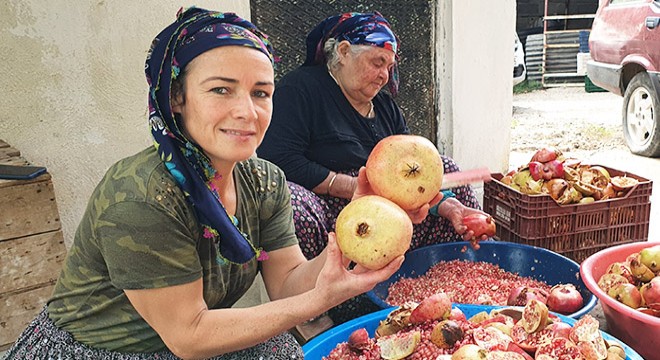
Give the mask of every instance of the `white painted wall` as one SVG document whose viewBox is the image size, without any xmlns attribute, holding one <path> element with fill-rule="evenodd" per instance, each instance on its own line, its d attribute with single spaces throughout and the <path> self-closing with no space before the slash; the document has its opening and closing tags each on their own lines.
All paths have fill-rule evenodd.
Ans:
<svg viewBox="0 0 660 360">
<path fill-rule="evenodd" d="M 210 9 L 235 12 L 249 19 L 249 2 L 245 0 L 218 1 L 202 0 L 191 1 L 153 0 L 131 1 L 3 0 L 0 4 L 0 97 L 0 138 L 17 148 L 29 162 L 46 166 L 52 175 L 66 244 L 70 244 L 91 192 L 112 163 L 151 144 L 151 135 L 147 125 L 147 85 L 144 73 L 144 64 L 147 51 L 156 34 L 175 19 L 175 14 L 180 7 L 193 5 Z"/>
<path fill-rule="evenodd" d="M 516 18 L 516 0 L 501 0 L 497 1 L 477 0 L 473 1 L 438 1 L 438 22 L 436 43 L 440 115 L 438 141 L 440 151 L 454 158 L 463 170 L 486 166 L 493 172 L 507 172 L 510 147 L 510 130 L 512 115 L 512 79 L 513 47 Z M 477 187 L 478 195 L 483 196 L 483 187 Z"/>
</svg>

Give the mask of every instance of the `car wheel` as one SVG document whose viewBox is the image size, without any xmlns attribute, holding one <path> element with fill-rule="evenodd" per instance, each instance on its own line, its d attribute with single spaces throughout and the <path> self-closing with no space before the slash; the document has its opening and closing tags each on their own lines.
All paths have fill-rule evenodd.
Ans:
<svg viewBox="0 0 660 360">
<path fill-rule="evenodd" d="M 625 91 L 623 105 L 623 130 L 625 142 L 632 153 L 649 157 L 655 157 L 660 156 L 660 126 L 658 123 L 660 120 L 660 101 L 659 96 L 654 87 L 649 76 L 646 72 L 641 72 L 634 76 Z"/>
</svg>

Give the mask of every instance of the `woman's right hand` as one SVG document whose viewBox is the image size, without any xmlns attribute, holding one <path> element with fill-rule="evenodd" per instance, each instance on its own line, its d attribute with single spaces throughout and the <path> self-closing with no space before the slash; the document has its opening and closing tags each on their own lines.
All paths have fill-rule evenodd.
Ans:
<svg viewBox="0 0 660 360">
<path fill-rule="evenodd" d="M 317 279 L 316 288 L 321 291 L 325 295 L 327 299 L 331 299 L 335 306 L 351 298 L 371 290 L 379 283 L 389 279 L 400 267 L 404 259 L 403 255 L 396 258 L 383 268 L 378 270 L 370 270 L 358 264 L 352 269 L 348 269 L 351 260 L 344 257 L 336 241 L 336 236 L 334 232 L 330 232 L 328 236 L 327 252 L 325 264 L 321 270 Z"/>
</svg>

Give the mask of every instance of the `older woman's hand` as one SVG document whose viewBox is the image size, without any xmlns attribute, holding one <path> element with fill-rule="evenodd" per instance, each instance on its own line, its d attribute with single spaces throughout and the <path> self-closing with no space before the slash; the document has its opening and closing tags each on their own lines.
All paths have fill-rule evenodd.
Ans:
<svg viewBox="0 0 660 360">
<path fill-rule="evenodd" d="M 440 202 L 443 196 L 440 192 L 427 204 L 424 204 L 419 208 L 412 210 L 408 210 L 406 211 L 411 220 L 415 224 L 420 224 L 428 215 L 429 209 Z M 369 183 L 368 180 L 365 167 L 361 167 L 358 174 L 357 181 L 357 186 L 352 199 L 354 200 L 367 195 L 377 195 Z"/>
<path fill-rule="evenodd" d="M 467 241 L 482 240 L 488 240 L 488 235 L 482 235 L 479 239 L 474 239 L 475 235 L 473 231 L 468 229 L 463 223 L 463 217 L 473 214 L 478 214 L 489 215 L 478 209 L 465 206 L 461 202 L 454 198 L 450 198 L 445 201 L 439 206 L 438 211 L 439 215 L 450 220 L 456 231 L 460 235 L 462 235 L 463 239 Z"/>
</svg>

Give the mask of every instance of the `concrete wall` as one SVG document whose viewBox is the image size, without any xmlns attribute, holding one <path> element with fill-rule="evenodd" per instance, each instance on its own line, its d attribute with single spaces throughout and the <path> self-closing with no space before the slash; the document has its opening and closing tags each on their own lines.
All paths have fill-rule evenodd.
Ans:
<svg viewBox="0 0 660 360">
<path fill-rule="evenodd" d="M 510 144 L 510 130 L 512 115 L 512 79 L 513 47 L 516 17 L 516 0 L 506 0 L 494 1 L 480 0 L 472 1 L 438 2 L 439 17 L 436 42 L 440 115 L 438 140 L 441 152 L 451 156 L 464 170 L 486 166 L 493 172 L 507 172 Z M 476 189 L 480 197 L 483 193 L 483 187 L 477 185 Z"/>
<path fill-rule="evenodd" d="M 0 79 L 1 97 L 0 138 L 17 148 L 28 161 L 47 167 L 53 178 L 66 244 L 70 244 L 91 192 L 111 163 L 151 145 L 151 135 L 147 126 L 147 86 L 144 74 L 145 56 L 152 40 L 159 31 L 174 20 L 180 6 L 196 6 L 226 11 L 233 11 L 244 17 L 250 17 L 248 0 L 216 1 L 205 0 L 189 1 L 154 0 L 128 1 L 5 0 L 0 3 Z"/>
<path fill-rule="evenodd" d="M 0 3 L 0 86 L 3 91 L 0 102 L 3 113 L 0 119 L 0 137 L 21 151 L 26 160 L 48 167 L 53 178 L 65 239 L 69 245 L 93 189 L 108 167 L 121 158 L 152 144 L 146 118 L 147 88 L 143 71 L 146 52 L 155 34 L 172 21 L 179 7 L 193 5 L 237 13 L 250 19 L 249 0 L 217 1 L 204 0 L 192 1 L 151 0 L 124 2 L 99 0 L 93 2 L 7 0 Z M 515 24 L 515 0 L 488 1 L 439 1 L 436 63 L 439 72 L 440 146 L 442 151 L 454 157 L 464 169 L 487 165 L 493 171 L 506 171 L 508 160 L 512 94 L 511 90 L 512 36 Z"/>
</svg>

